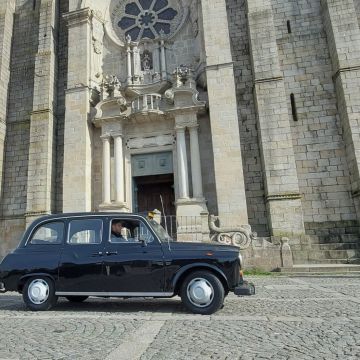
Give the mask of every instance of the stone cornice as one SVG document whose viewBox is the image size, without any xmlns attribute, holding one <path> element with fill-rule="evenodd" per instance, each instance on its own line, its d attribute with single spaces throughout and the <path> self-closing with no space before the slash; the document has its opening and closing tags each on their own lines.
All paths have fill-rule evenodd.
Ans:
<svg viewBox="0 0 360 360">
<path fill-rule="evenodd" d="M 284 79 L 284 77 L 282 76 L 273 76 L 275 77 L 261 78 L 257 79 L 257 78 L 254 79 L 254 83 L 256 84 L 260 83 L 273 82 L 283 81 Z"/>
<path fill-rule="evenodd" d="M 180 115 L 193 114 L 198 114 L 199 112 L 206 111 L 206 105 L 205 103 L 201 105 L 200 105 L 185 107 L 180 107 L 172 109 L 167 110 L 166 113 L 172 116 Z"/>
<path fill-rule="evenodd" d="M 297 200 L 302 198 L 302 195 L 299 193 L 282 193 L 278 194 L 272 194 L 266 195 L 266 202 L 275 201 L 293 200 Z"/>
<path fill-rule="evenodd" d="M 31 112 L 30 111 L 30 115 L 38 115 L 42 114 L 51 113 L 53 116 L 54 114 L 52 109 L 46 108 L 47 109 L 43 109 L 35 110 Z"/>
<path fill-rule="evenodd" d="M 356 66 L 343 67 L 338 69 L 333 76 L 333 80 L 336 81 L 336 80 L 341 73 L 349 72 L 354 71 L 359 71 L 360 69 L 360 65 L 354 65 Z"/>
<path fill-rule="evenodd" d="M 206 70 L 218 70 L 222 68 L 233 68 L 234 66 L 234 62 L 229 62 L 225 63 L 213 64 L 207 65 L 205 66 Z"/>
<path fill-rule="evenodd" d="M 88 90 L 88 91 L 92 89 L 88 86 L 83 84 L 78 84 L 74 86 L 75 87 L 65 89 L 65 94 L 72 93 L 74 93 L 79 92 L 84 90 Z"/>
<path fill-rule="evenodd" d="M 51 215 L 51 211 L 47 210 L 42 210 L 44 211 L 31 212 L 27 212 L 25 213 L 25 217 L 40 216 Z"/>
<path fill-rule="evenodd" d="M 126 116 L 118 115 L 117 116 L 102 118 L 94 118 L 92 121 L 95 127 L 99 128 L 103 126 L 102 125 L 109 123 L 121 122 L 127 118 Z"/>
<path fill-rule="evenodd" d="M 63 19 L 67 22 L 67 26 L 70 27 L 82 24 L 87 22 L 89 23 L 93 13 L 90 9 L 91 8 L 85 8 L 83 9 L 77 10 L 63 14 Z"/>
</svg>

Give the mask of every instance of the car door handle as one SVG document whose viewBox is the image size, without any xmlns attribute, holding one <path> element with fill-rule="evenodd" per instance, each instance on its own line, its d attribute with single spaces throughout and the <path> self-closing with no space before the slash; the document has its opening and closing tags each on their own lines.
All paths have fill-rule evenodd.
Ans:
<svg viewBox="0 0 360 360">
<path fill-rule="evenodd" d="M 103 256 L 103 252 L 95 252 L 97 253 L 93 253 L 92 256 L 93 257 L 99 257 Z"/>
<path fill-rule="evenodd" d="M 107 251 L 106 254 L 107 256 L 116 255 L 119 253 L 116 251 Z"/>
</svg>

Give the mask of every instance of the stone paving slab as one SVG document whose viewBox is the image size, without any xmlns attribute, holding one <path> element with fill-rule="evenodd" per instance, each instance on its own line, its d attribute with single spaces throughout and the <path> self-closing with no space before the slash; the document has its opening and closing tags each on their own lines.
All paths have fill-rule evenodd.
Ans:
<svg viewBox="0 0 360 360">
<path fill-rule="evenodd" d="M 297 359 L 360 359 L 360 308 L 359 304 L 360 278 L 346 277 L 329 279 L 320 277 L 311 278 L 297 277 L 251 277 L 257 288 L 257 294 L 252 297 L 237 297 L 231 294 L 227 298 L 223 309 L 211 316 L 191 315 L 182 306 L 179 298 L 169 299 L 104 299 L 92 298 L 81 304 L 72 304 L 61 298 L 53 310 L 46 312 L 32 312 L 26 309 L 20 295 L 11 293 L 0 295 L 0 359 L 107 359 L 177 360 L 184 359 Z"/>
</svg>

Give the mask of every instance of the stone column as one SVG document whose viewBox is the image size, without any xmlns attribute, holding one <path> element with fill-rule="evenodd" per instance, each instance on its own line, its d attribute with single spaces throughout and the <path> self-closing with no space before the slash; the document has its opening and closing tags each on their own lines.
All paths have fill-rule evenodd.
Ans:
<svg viewBox="0 0 360 360">
<path fill-rule="evenodd" d="M 166 59 L 165 48 L 165 44 L 164 40 L 161 40 L 160 46 L 161 56 L 161 67 L 162 79 L 165 80 L 166 80 L 167 76 Z"/>
<path fill-rule="evenodd" d="M 198 131 L 199 126 L 197 124 L 189 127 L 190 139 L 191 161 L 192 180 L 193 194 L 193 198 L 198 199 L 203 199 L 203 190 L 202 181 L 201 166 L 200 153 L 199 146 Z"/>
<path fill-rule="evenodd" d="M 185 127 L 176 127 L 177 147 L 177 153 L 178 167 L 179 189 L 179 199 L 188 199 L 189 197 L 188 169 L 187 155 L 186 146 L 185 131 Z"/>
<path fill-rule="evenodd" d="M 287 236 L 294 242 L 298 242 L 305 234 L 301 200 L 298 181 L 288 110 L 288 101 L 285 90 L 283 75 L 280 68 L 272 10 L 271 0 L 247 0 L 249 33 L 251 45 L 252 62 L 254 82 L 254 94 L 257 112 L 258 126 L 267 204 L 268 218 L 272 236 L 280 237 Z"/>
<path fill-rule="evenodd" d="M 235 83 L 232 57 L 225 0 L 201 0 L 203 24 L 203 31 L 205 43 L 207 82 L 210 110 L 210 119 L 214 158 L 215 178 L 218 212 L 221 222 L 225 226 L 239 226 L 248 224 L 247 208 L 241 151 Z"/>
<path fill-rule="evenodd" d="M 13 32 L 13 23 L 16 0 L 2 0 L 0 3 L 0 47 L 1 51 L 0 62 L 0 204 L 1 200 L 3 177 L 4 147 L 6 132 L 7 101 L 8 99 L 8 87 L 10 76 L 10 66 L 11 48 Z"/>
<path fill-rule="evenodd" d="M 92 14 L 89 8 L 68 12 L 64 17 L 67 20 L 69 32 L 69 44 L 76 44 L 76 46 L 70 46 L 68 50 L 68 88 L 66 91 L 66 105 L 64 139 L 63 201 L 63 212 L 76 211 L 92 211 L 92 169 L 91 171 L 92 161 L 91 143 L 92 129 L 88 121 L 90 110 L 90 92 L 89 81 L 90 77 L 91 41 L 91 24 Z"/>
<path fill-rule="evenodd" d="M 346 144 L 347 158 L 350 174 L 352 193 L 356 207 L 358 221 L 360 218 L 360 118 L 359 114 L 360 94 L 360 32 L 356 9 L 353 0 L 322 0 L 323 13 L 330 53 L 332 59 L 335 85 L 338 103 L 339 114 L 344 132 L 343 137 Z"/>
<path fill-rule="evenodd" d="M 179 241 L 202 241 L 209 234 L 203 231 L 203 221 L 204 215 L 208 213 L 206 202 L 202 194 L 202 180 L 198 137 L 197 122 L 197 112 L 201 109 L 202 105 L 194 106 L 193 109 L 187 108 L 185 111 L 181 110 L 176 111 L 175 120 L 176 125 L 178 169 L 179 197 L 176 203 L 176 211 L 178 227 L 177 228 L 177 237 Z M 193 191 L 193 197 L 189 197 L 188 165 L 187 150 L 185 132 L 188 127 L 190 134 L 190 147 Z M 189 94 L 184 90 L 174 90 L 175 96 L 175 106 L 177 106 L 181 100 L 184 101 Z"/>
<path fill-rule="evenodd" d="M 49 214 L 53 211 L 55 198 L 54 189 L 54 167 L 55 162 L 54 155 L 56 118 L 54 114 L 57 96 L 56 89 L 57 67 L 56 51 L 57 41 L 56 35 L 58 24 L 58 16 L 57 1 L 53 0 L 41 0 L 40 8 L 39 27 L 39 44 L 35 62 L 35 70 L 33 104 L 33 109 L 30 120 L 30 139 L 28 173 L 27 192 L 27 200 L 26 219 L 28 224 L 39 216 L 45 214 Z"/>
<path fill-rule="evenodd" d="M 127 76 L 128 80 L 127 80 L 129 85 L 132 84 L 132 60 L 130 44 L 128 42 L 127 47 Z"/>
<path fill-rule="evenodd" d="M 114 142 L 115 165 L 115 179 L 116 201 L 117 204 L 124 204 L 125 200 L 124 176 L 124 166 L 123 143 L 123 134 L 119 133 L 120 134 L 113 134 Z"/>
<path fill-rule="evenodd" d="M 102 169 L 103 175 L 102 173 L 103 193 L 103 204 L 106 205 L 111 203 L 111 174 L 110 151 L 110 140 L 111 138 L 109 134 L 108 134 L 101 136 L 101 137 L 103 144 L 103 160 Z"/>
<path fill-rule="evenodd" d="M 138 83 L 140 82 L 141 72 L 141 64 L 140 51 L 138 45 L 134 45 L 133 48 L 133 66 L 134 82 Z"/>
</svg>

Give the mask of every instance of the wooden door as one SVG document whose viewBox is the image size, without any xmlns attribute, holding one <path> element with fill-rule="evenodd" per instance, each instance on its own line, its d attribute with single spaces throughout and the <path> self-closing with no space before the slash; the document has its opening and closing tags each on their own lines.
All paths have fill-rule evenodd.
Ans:
<svg viewBox="0 0 360 360">
<path fill-rule="evenodd" d="M 162 197 L 165 213 L 167 216 L 171 215 L 175 215 L 175 204 L 174 206 L 175 199 L 173 187 L 173 182 L 167 182 L 163 183 L 145 183 L 137 185 L 138 212 L 150 211 L 156 209 L 163 212 L 161 198 Z"/>
</svg>

